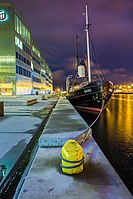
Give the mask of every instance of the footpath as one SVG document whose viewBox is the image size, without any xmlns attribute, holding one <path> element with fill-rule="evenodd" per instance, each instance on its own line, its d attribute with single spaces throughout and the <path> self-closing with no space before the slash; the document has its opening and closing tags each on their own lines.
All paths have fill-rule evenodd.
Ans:
<svg viewBox="0 0 133 199">
<path fill-rule="evenodd" d="M 4 116 L 0 116 L 0 167 L 1 165 L 0 172 L 1 172 L 0 179 L 0 198 L 10 198 L 10 193 L 7 197 L 5 192 L 10 192 L 9 189 L 11 189 L 11 191 L 15 191 L 16 182 L 14 183 L 15 178 L 22 174 L 22 167 L 26 165 L 26 161 L 23 156 L 27 156 L 27 160 L 32 155 L 30 154 L 28 158 L 28 153 L 30 153 L 42 131 L 50 114 L 58 99 L 57 97 L 53 97 L 46 100 L 42 100 L 41 96 L 33 96 L 35 97 L 26 96 L 6 97 L 2 96 L 0 99 L 2 101 L 4 101 Z M 30 106 L 27 105 L 27 101 L 29 102 L 33 98 L 37 98 L 34 104 Z"/>
<path fill-rule="evenodd" d="M 65 97 L 61 97 L 55 107 L 46 125 L 40 138 L 38 143 L 39 147 L 33 162 L 27 175 L 18 197 L 18 199 L 133 199 L 133 197 L 128 190 L 120 178 L 104 155 L 96 143 L 92 136 L 92 133 L 90 128 Z M 85 154 L 84 171 L 77 175 L 67 175 L 63 173 L 60 167 L 61 160 L 60 159 L 61 150 L 64 143 L 70 139 L 74 139 L 78 141 L 82 146 Z"/>
</svg>

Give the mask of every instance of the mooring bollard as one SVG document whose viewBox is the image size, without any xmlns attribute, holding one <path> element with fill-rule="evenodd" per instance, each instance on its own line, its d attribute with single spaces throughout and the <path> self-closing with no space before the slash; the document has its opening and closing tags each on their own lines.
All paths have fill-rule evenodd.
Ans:
<svg viewBox="0 0 133 199">
<path fill-rule="evenodd" d="M 62 169 L 63 172 L 67 174 L 78 174 L 82 172 L 83 171 L 84 155 L 82 150 L 82 146 L 79 145 L 76 141 L 77 140 L 68 140 L 64 145 L 62 148 L 62 152 L 61 159 L 62 161 L 60 165 Z"/>
</svg>

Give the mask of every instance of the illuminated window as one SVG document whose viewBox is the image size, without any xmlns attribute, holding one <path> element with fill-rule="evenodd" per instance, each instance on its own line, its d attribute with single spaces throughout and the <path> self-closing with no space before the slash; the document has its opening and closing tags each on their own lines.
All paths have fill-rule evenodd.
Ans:
<svg viewBox="0 0 133 199">
<path fill-rule="evenodd" d="M 15 37 L 15 44 L 21 49 L 23 49 L 22 45 L 23 45 L 21 40 L 16 36 Z"/>
<path fill-rule="evenodd" d="M 15 31 L 22 36 L 25 41 L 30 45 L 30 33 L 27 29 L 23 24 L 22 22 L 16 14 L 15 16 Z"/>
<path fill-rule="evenodd" d="M 38 63 L 36 64 L 40 65 L 39 59 L 38 61 L 35 57 L 32 57 L 35 63 Z"/>
<path fill-rule="evenodd" d="M 24 43 L 23 45 L 23 49 L 27 54 L 31 56 L 31 51 Z"/>
<path fill-rule="evenodd" d="M 34 51 L 37 56 L 38 54 L 38 57 L 40 57 L 40 53 L 38 49 L 37 51 L 37 47 L 36 49 L 35 46 L 32 46 L 32 50 Z"/>
<path fill-rule="evenodd" d="M 31 66 L 31 62 L 19 53 L 17 51 L 16 54 L 16 59 L 20 60 L 21 61 L 30 66 Z"/>
<path fill-rule="evenodd" d="M 38 69 L 34 68 L 34 71 L 39 74 L 40 74 L 40 71 Z"/>
<path fill-rule="evenodd" d="M 16 66 L 16 73 L 27 77 L 31 78 L 31 71 L 25 69 L 17 65 Z"/>
<path fill-rule="evenodd" d="M 46 78 L 46 75 L 42 73 L 41 72 L 41 76 L 44 78 Z"/>
<path fill-rule="evenodd" d="M 41 83 L 41 79 L 38 78 L 33 76 L 34 77 L 32 77 L 34 82 Z"/>
</svg>

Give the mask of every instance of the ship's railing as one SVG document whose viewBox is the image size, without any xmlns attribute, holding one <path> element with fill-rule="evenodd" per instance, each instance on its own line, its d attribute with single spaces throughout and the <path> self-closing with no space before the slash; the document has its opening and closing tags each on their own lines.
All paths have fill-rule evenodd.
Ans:
<svg viewBox="0 0 133 199">
<path fill-rule="evenodd" d="M 85 82 L 83 82 L 79 84 L 73 86 L 69 88 L 69 92 L 72 92 L 80 89 L 86 86 L 91 82 L 87 81 Z M 90 88 L 95 87 L 97 85 L 92 85 L 90 86 L 88 87 Z M 100 80 L 99 83 L 100 86 L 102 84 Z"/>
<path fill-rule="evenodd" d="M 88 85 L 89 81 L 85 82 L 83 82 L 74 86 L 69 89 L 69 92 L 75 91 L 79 89 Z"/>
</svg>

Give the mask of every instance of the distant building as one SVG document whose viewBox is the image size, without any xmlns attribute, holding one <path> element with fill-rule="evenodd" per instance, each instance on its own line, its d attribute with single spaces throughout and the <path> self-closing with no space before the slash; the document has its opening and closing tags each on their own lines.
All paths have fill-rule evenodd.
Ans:
<svg viewBox="0 0 133 199">
<path fill-rule="evenodd" d="M 45 93 L 49 93 L 53 91 L 53 82 L 52 73 L 41 53 L 39 49 L 34 42 L 31 35 L 30 31 L 21 18 L 17 13 L 12 3 L 0 3 L 0 95 L 13 95 L 30 94 Z"/>
</svg>

